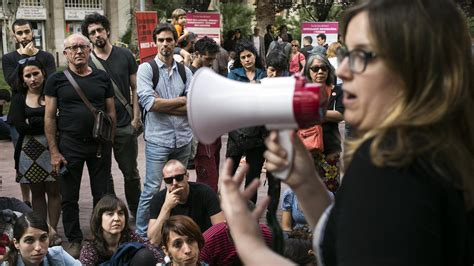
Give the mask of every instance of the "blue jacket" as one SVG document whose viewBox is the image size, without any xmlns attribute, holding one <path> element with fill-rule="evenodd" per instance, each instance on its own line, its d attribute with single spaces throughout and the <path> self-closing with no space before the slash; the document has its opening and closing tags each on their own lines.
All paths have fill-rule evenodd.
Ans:
<svg viewBox="0 0 474 266">
<path fill-rule="evenodd" d="M 238 81 L 246 82 L 250 82 L 250 81 L 246 75 L 245 70 L 243 67 L 238 67 L 240 68 L 235 68 L 233 69 L 229 72 L 227 77 L 230 79 Z M 258 81 L 263 78 L 266 77 L 266 73 L 263 69 L 257 68 L 256 69 L 256 74 L 254 78 L 255 81 Z"/>
</svg>

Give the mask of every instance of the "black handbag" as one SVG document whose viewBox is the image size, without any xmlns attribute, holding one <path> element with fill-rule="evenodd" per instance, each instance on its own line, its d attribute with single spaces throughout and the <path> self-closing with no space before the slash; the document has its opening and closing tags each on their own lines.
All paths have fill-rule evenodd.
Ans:
<svg viewBox="0 0 474 266">
<path fill-rule="evenodd" d="M 92 133 L 92 137 L 101 144 L 112 141 L 112 136 L 113 126 L 111 118 L 103 111 L 95 108 L 86 97 L 81 89 L 75 80 L 67 69 L 63 71 L 63 72 L 78 94 L 94 116 L 94 123 Z M 97 156 L 100 157 L 100 146 L 98 151 Z"/>
</svg>

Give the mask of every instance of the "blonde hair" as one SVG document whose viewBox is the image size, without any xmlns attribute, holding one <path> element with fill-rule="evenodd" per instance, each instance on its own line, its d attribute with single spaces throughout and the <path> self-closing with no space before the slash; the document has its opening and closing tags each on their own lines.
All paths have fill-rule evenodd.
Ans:
<svg viewBox="0 0 474 266">
<path fill-rule="evenodd" d="M 171 15 L 172 17 L 172 25 L 177 24 L 177 19 L 178 21 L 179 17 L 184 16 L 186 15 L 186 11 L 182 9 L 179 8 L 174 10 L 173 11 Z"/>
<path fill-rule="evenodd" d="M 465 206 L 469 210 L 474 207 L 474 163 L 474 120 L 471 116 L 474 112 L 474 99 L 472 87 L 473 65 L 470 40 L 465 19 L 452 1 L 446 0 L 384 0 L 380 1 L 365 1 L 347 10 L 342 26 L 344 35 L 352 18 L 363 11 L 368 13 L 370 31 L 375 50 L 390 70 L 402 80 L 400 95 L 390 113 L 381 124 L 354 140 L 347 143 L 345 155 L 346 167 L 361 144 L 369 139 L 373 139 L 370 149 L 371 160 L 378 166 L 389 166 L 405 168 L 420 160 L 428 164 L 429 168 L 450 182 L 464 193 Z M 449 17 L 449 20 L 439 20 L 439 17 Z M 441 41 L 438 36 L 444 36 Z"/>
<path fill-rule="evenodd" d="M 341 44 L 338 42 L 334 42 L 330 44 L 327 51 L 327 57 L 329 58 L 336 57 L 336 53 L 337 49 L 341 47 Z"/>
</svg>

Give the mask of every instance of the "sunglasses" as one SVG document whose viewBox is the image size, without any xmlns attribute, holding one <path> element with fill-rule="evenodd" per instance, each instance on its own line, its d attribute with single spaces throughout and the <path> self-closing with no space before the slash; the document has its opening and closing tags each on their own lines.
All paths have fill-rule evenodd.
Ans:
<svg viewBox="0 0 474 266">
<path fill-rule="evenodd" d="M 324 66 L 313 66 L 309 68 L 312 71 L 317 73 L 318 72 L 320 71 L 318 70 L 323 70 L 321 71 L 326 72 L 328 71 L 328 67 L 323 65 Z"/>
<path fill-rule="evenodd" d="M 30 61 L 34 61 L 37 59 L 35 58 L 37 57 L 34 56 L 30 57 L 24 58 L 18 61 L 18 64 L 21 65 L 22 65 Z"/>
<path fill-rule="evenodd" d="M 171 184 L 173 183 L 173 179 L 177 181 L 178 182 L 179 182 L 183 181 L 184 177 L 188 174 L 187 172 L 182 174 L 176 174 L 178 175 L 168 177 L 164 177 L 163 180 L 165 183 L 166 184 Z"/>
</svg>

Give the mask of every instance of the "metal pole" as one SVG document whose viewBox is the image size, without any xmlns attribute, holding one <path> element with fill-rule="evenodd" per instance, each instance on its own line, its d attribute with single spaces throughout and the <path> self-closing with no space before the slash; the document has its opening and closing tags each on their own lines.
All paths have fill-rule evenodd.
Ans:
<svg viewBox="0 0 474 266">
<path fill-rule="evenodd" d="M 145 0 L 140 0 L 140 11 L 145 11 Z"/>
</svg>

